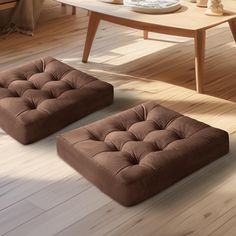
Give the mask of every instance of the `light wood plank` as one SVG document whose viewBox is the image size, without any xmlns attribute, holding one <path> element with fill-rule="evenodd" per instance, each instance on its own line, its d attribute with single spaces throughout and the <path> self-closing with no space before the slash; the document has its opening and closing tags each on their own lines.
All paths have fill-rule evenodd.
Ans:
<svg viewBox="0 0 236 236">
<path fill-rule="evenodd" d="M 39 215 L 44 211 L 29 202 L 24 200 L 18 204 L 15 204 L 5 210 L 0 212 L 0 235 L 2 235 L 10 231 L 24 223 Z"/>
<path fill-rule="evenodd" d="M 5 234 L 5 235 L 9 236 L 18 235 L 25 235 L 23 236 L 32 235 L 30 236 L 37 235 L 55 235 L 55 234 L 81 218 L 106 204 L 112 200 L 103 194 L 95 189 L 95 187 L 92 187 L 86 190 L 65 202 L 61 204 L 57 207 L 50 210 L 42 214 L 28 222 Z M 95 196 L 91 201 L 87 201 L 91 196 Z"/>
<path fill-rule="evenodd" d="M 76 173 L 75 174 L 71 176 L 67 176 L 67 177 L 59 181 L 53 183 L 40 191 L 37 192 L 27 198 L 27 200 L 40 208 L 44 210 L 48 210 L 58 205 L 86 190 L 90 187 L 91 187 L 91 184 L 86 180 Z"/>
<path fill-rule="evenodd" d="M 17 2 L 18 1 L 11 1 L 13 2 L 0 3 L 0 10 L 6 10 L 12 8 L 14 8 L 16 6 Z"/>
</svg>

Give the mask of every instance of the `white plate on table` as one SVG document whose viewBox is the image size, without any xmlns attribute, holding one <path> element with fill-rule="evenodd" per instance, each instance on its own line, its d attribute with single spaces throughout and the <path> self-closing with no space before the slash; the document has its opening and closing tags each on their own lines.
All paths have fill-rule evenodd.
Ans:
<svg viewBox="0 0 236 236">
<path fill-rule="evenodd" d="M 113 4 L 123 4 L 123 0 L 100 0 L 103 2 Z"/>
<path fill-rule="evenodd" d="M 153 14 L 159 14 L 170 13 L 178 10 L 181 8 L 181 4 L 180 1 L 176 0 L 142 0 L 134 1 L 127 0 L 129 1 L 124 0 L 124 5 L 130 7 L 133 11 L 142 13 Z"/>
</svg>

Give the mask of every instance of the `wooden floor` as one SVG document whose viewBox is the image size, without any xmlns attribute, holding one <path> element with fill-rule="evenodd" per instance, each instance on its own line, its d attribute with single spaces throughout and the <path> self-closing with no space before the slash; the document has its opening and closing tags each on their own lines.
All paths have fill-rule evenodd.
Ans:
<svg viewBox="0 0 236 236">
<path fill-rule="evenodd" d="M 0 38 L 0 70 L 7 69 L 37 58 L 49 55 L 115 85 L 115 101 L 113 105 L 86 117 L 63 130 L 37 143 L 27 146 L 22 146 L 0 130 L 0 235 L 30 236 L 55 235 L 60 236 L 121 235 L 140 236 L 147 235 L 170 236 L 203 236 L 207 235 L 218 236 L 236 236 L 236 230 L 236 45 L 230 32 L 226 25 L 210 30 L 207 38 L 205 95 L 197 94 L 195 90 L 194 74 L 193 41 L 185 38 L 151 34 L 151 40 L 143 40 L 140 31 L 104 23 L 100 27 L 93 46 L 89 63 L 85 64 L 81 63 L 81 58 L 88 20 L 86 11 L 78 10 L 78 16 L 62 13 L 58 4 L 53 4 L 48 8 L 44 9 L 34 37 L 15 34 Z M 118 112 L 147 100 L 157 100 L 163 105 L 214 126 L 227 130 L 230 134 L 231 150 L 229 154 L 151 199 L 131 208 L 124 208 L 102 193 L 57 157 L 55 142 L 56 135 Z M 54 17 L 64 16 L 48 21 L 48 12 Z"/>
</svg>

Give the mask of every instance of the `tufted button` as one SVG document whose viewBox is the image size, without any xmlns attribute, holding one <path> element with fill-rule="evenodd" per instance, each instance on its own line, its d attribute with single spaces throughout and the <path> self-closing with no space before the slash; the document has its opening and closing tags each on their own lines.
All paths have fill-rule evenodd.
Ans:
<svg viewBox="0 0 236 236">
<path fill-rule="evenodd" d="M 69 87 L 69 89 L 74 90 L 72 89 L 76 89 L 77 88 L 73 85 L 67 84 Z"/>
<path fill-rule="evenodd" d="M 155 151 L 156 152 L 163 150 L 158 146 L 157 142 L 153 142 L 150 144 L 152 144 Z"/>
<path fill-rule="evenodd" d="M 50 97 L 50 99 L 55 99 L 57 97 L 51 92 L 48 93 Z"/>
<path fill-rule="evenodd" d="M 165 130 L 166 128 L 167 127 L 162 127 L 158 125 L 155 121 L 151 120 L 154 122 L 155 126 L 155 130 Z"/>
<path fill-rule="evenodd" d="M 113 152 L 119 152 L 120 150 L 113 144 L 114 145 L 110 145 L 112 153 Z"/>
<path fill-rule="evenodd" d="M 123 157 L 126 157 L 127 161 L 128 162 L 130 166 L 138 165 L 140 161 L 136 156 L 126 151 L 120 151 L 121 154 L 125 156 Z"/>
<path fill-rule="evenodd" d="M 58 80 L 57 76 L 53 76 L 55 75 L 51 73 L 49 73 L 50 76 L 52 81 L 58 81 Z"/>
<path fill-rule="evenodd" d="M 176 138 L 176 140 L 186 139 L 185 138 L 185 137 L 183 133 L 177 130 L 173 129 L 169 129 L 173 134 Z"/>
<path fill-rule="evenodd" d="M 103 141 L 101 140 L 93 134 L 91 132 L 90 133 L 88 129 L 87 131 L 89 135 L 89 139 L 95 141 Z"/>
<path fill-rule="evenodd" d="M 37 106 L 33 103 L 29 103 L 29 105 L 28 105 L 31 110 L 37 109 Z"/>
<path fill-rule="evenodd" d="M 134 165 L 139 165 L 140 161 L 134 157 L 132 157 L 132 159 L 131 164 Z"/>
<path fill-rule="evenodd" d="M 181 134 L 181 136 L 178 134 L 177 133 L 178 139 L 179 140 L 185 139 L 184 138 Z"/>
</svg>

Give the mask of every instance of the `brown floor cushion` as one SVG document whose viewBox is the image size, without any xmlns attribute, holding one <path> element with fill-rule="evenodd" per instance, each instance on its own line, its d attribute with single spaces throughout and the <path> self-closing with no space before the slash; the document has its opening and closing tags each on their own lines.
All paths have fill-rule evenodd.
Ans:
<svg viewBox="0 0 236 236">
<path fill-rule="evenodd" d="M 58 61 L 50 57 L 27 64 L 21 67 L 0 73 L 0 127 L 7 133 L 20 142 L 24 144 L 28 144 L 45 137 L 88 114 L 109 105 L 113 102 L 113 89 L 112 85 L 108 84 Z"/>
<path fill-rule="evenodd" d="M 227 132 L 214 128 L 159 105 L 155 102 L 150 102 L 138 106 L 113 116 L 61 135 L 58 139 L 58 153 L 63 159 L 98 187 L 102 191 L 120 203 L 126 206 L 130 206 L 138 203 L 159 192 L 195 171 L 220 157 L 229 151 L 229 142 Z"/>
</svg>

